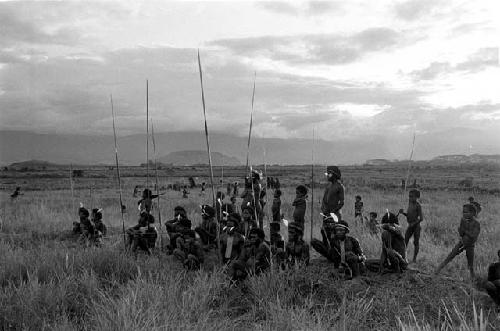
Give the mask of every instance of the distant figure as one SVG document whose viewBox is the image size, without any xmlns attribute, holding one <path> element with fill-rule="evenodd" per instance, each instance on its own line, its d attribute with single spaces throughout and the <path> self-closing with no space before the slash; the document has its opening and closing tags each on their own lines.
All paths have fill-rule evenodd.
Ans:
<svg viewBox="0 0 500 331">
<path fill-rule="evenodd" d="M 302 228 L 302 232 L 304 229 L 305 218 L 306 208 L 307 206 L 306 201 L 308 190 L 304 185 L 300 185 L 296 187 L 296 195 L 295 199 L 292 204 L 295 208 L 293 214 L 293 220 L 296 224 Z"/>
<path fill-rule="evenodd" d="M 15 191 L 12 193 L 10 197 L 12 198 L 10 199 L 16 199 L 18 196 L 23 195 L 20 191 L 20 187 L 16 187 Z"/>
<path fill-rule="evenodd" d="M 239 184 L 238 182 L 234 182 L 233 187 L 233 194 L 234 196 L 238 196 L 239 194 Z"/>
<path fill-rule="evenodd" d="M 278 222 L 278 224 L 281 220 L 281 199 L 282 191 L 278 189 L 274 191 L 274 193 L 272 207 L 271 206 L 272 218 L 273 222 Z"/>
<path fill-rule="evenodd" d="M 500 249 L 497 253 L 499 260 L 496 262 L 491 264 L 488 268 L 488 274 L 487 281 L 485 287 L 488 293 L 497 305 L 500 305 Z"/>
<path fill-rule="evenodd" d="M 234 213 L 239 213 L 236 203 L 237 201 L 235 196 L 232 196 L 230 199 L 230 204 L 232 209 Z"/>
<path fill-rule="evenodd" d="M 378 214 L 375 212 L 370 212 L 369 214 L 369 218 L 368 225 L 370 232 L 372 235 L 376 235 L 379 233 L 378 222 L 377 218 Z"/>
<path fill-rule="evenodd" d="M 231 183 L 228 182 L 226 188 L 226 195 L 229 196 L 231 195 Z"/>
<path fill-rule="evenodd" d="M 354 206 L 354 210 L 355 220 L 357 221 L 358 219 L 362 220 L 363 218 L 363 205 L 362 198 L 360 195 L 356 195 L 355 200 Z"/>
<path fill-rule="evenodd" d="M 145 212 L 150 213 L 152 209 L 153 203 L 153 199 L 157 198 L 159 196 L 157 195 L 153 195 L 151 190 L 147 189 L 143 189 L 141 201 L 140 199 L 138 202 L 138 208 L 140 212 L 140 213 Z"/>
<path fill-rule="evenodd" d="M 204 195 L 205 193 L 206 187 L 206 183 L 204 182 L 202 182 L 201 186 L 201 190 L 200 195 Z"/>
<path fill-rule="evenodd" d="M 274 188 L 276 189 L 280 189 L 280 182 L 278 178 L 275 179 Z"/>
<path fill-rule="evenodd" d="M 189 180 L 188 178 L 190 185 L 190 187 L 191 189 L 196 187 L 196 185 L 195 181 L 193 177 L 189 177 Z"/>
<path fill-rule="evenodd" d="M 405 187 L 406 182 L 405 179 L 402 179 L 401 182 L 401 188 L 404 189 Z"/>
<path fill-rule="evenodd" d="M 133 195 L 133 197 L 137 197 L 137 196 L 139 190 L 139 186 L 137 184 L 134 188 Z"/>
<path fill-rule="evenodd" d="M 478 238 L 480 231 L 480 224 L 476 218 L 477 214 L 476 207 L 472 204 L 467 204 L 463 206 L 463 215 L 458 230 L 460 238 L 455 246 L 443 262 L 438 267 L 435 271 L 435 274 L 439 274 L 442 269 L 458 255 L 465 251 L 469 270 L 471 278 L 475 279 L 474 264 L 474 254 L 475 244 Z"/>
<path fill-rule="evenodd" d="M 187 188 L 186 184 L 183 188 L 182 193 L 182 198 L 188 198 L 188 195 L 189 193 L 187 189 Z"/>
</svg>

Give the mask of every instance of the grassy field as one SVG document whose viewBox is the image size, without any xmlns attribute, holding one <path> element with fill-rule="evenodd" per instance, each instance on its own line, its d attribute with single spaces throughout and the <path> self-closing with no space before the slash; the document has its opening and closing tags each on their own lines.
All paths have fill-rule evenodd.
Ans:
<svg viewBox="0 0 500 331">
<path fill-rule="evenodd" d="M 483 205 L 480 217 L 482 231 L 476 249 L 476 267 L 478 275 L 484 277 L 488 264 L 496 260 L 496 252 L 500 247 L 500 201 L 494 190 L 500 187 L 497 173 L 478 170 L 416 169 L 413 176 L 422 187 L 422 203 L 425 219 L 418 262 L 410 267 L 421 272 L 410 271 L 403 275 L 372 275 L 352 281 L 340 281 L 332 272 L 332 266 L 313 254 L 314 260 L 307 269 L 273 272 L 252 278 L 239 286 L 232 286 L 213 255 L 199 272 L 187 272 L 171 257 L 160 252 L 151 257 L 141 255 L 136 258 L 123 253 L 118 196 L 113 170 L 108 167 L 85 169 L 85 176 L 75 180 L 75 199 L 72 198 L 67 171 L 21 172 L 2 172 L 0 177 L 1 193 L 0 262 L 0 329 L 61 330 L 139 330 L 153 329 L 228 330 L 236 329 L 269 330 L 347 330 L 434 330 L 500 330 L 499 310 L 480 289 L 480 281 L 470 284 L 464 256 L 459 256 L 437 277 L 428 275 L 456 243 L 462 205 L 471 194 Z M 406 207 L 406 200 L 399 185 L 406 169 L 384 169 L 354 167 L 343 169 L 347 190 L 343 216 L 351 224 L 351 233 L 359 239 L 368 258 L 377 258 L 380 254 L 380 239 L 370 235 L 366 226 L 353 221 L 355 195 L 362 195 L 366 212 L 392 210 Z M 103 207 L 104 220 L 112 233 L 102 248 L 81 249 L 65 233 L 71 229 L 80 200 L 87 206 Z M 192 190 L 188 199 L 183 199 L 180 192 L 165 190 L 160 207 L 163 220 L 171 218 L 175 205 L 184 205 L 195 225 L 201 221 L 198 205 L 211 202 L 210 190 L 202 196 L 197 188 Z M 278 176 L 283 185 L 282 212 L 291 220 L 294 185 L 310 181 L 307 167 L 269 167 L 269 175 Z M 144 170 L 130 167 L 124 170 L 124 197 L 127 208 L 126 227 L 134 225 L 137 220 L 136 199 L 131 196 L 134 185 L 145 185 Z M 202 177 L 205 168 L 180 168 L 160 171 L 160 188 L 174 182 L 187 182 L 186 175 L 198 176 L 197 182 L 209 181 Z M 319 237 L 319 201 L 322 195 L 322 169 L 317 169 L 313 206 L 315 211 L 313 237 Z M 458 182 L 473 172 L 475 187 L 465 190 L 459 187 Z M 233 181 L 240 176 L 241 169 L 225 169 L 225 181 Z M 8 197 L 14 186 L 20 186 L 25 194 L 13 202 Z M 309 203 L 306 222 L 306 238 L 310 239 L 309 222 Z M 411 243 L 408 251 L 411 257 L 413 247 Z"/>
</svg>

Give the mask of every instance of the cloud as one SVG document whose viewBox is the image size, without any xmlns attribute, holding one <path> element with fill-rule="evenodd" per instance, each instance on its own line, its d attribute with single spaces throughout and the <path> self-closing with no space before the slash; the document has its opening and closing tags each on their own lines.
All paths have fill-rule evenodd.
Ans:
<svg viewBox="0 0 500 331">
<path fill-rule="evenodd" d="M 434 62 L 424 69 L 412 71 L 410 76 L 413 76 L 414 80 L 432 80 L 437 78 L 440 76 L 460 72 L 475 73 L 490 67 L 499 67 L 499 47 L 491 47 L 489 48 L 482 48 L 472 54 L 464 61 L 453 65 L 448 62 Z"/>
<path fill-rule="evenodd" d="M 289 3 L 280 1 L 265 1 L 261 2 L 258 2 L 258 6 L 268 11 L 275 13 L 281 14 L 296 15 L 299 13 L 298 8 L 294 6 Z"/>
<path fill-rule="evenodd" d="M 436 8 L 436 7 L 440 6 L 440 1 L 436 0 L 412 0 L 408 1 L 404 1 L 399 3 L 394 6 L 395 13 L 398 18 L 408 21 L 413 21 L 418 19 L 424 16 L 430 16 Z"/>
<path fill-rule="evenodd" d="M 283 61 L 291 63 L 314 64 L 328 64 L 332 65 L 350 63 L 360 59 L 370 53 L 377 52 L 393 48 L 404 43 L 402 35 L 396 31 L 388 28 L 378 27 L 364 30 L 360 32 L 346 36 L 335 34 L 321 34 L 294 36 L 286 36 L 282 37 L 270 36 L 250 38 L 230 39 L 225 39 L 213 41 L 208 45 L 227 48 L 235 54 L 245 56 L 262 56 L 270 58 L 277 61 Z"/>
</svg>

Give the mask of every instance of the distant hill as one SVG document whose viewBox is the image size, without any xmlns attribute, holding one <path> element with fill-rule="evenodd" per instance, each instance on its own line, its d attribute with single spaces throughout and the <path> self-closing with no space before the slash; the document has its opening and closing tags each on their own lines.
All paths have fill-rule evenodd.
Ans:
<svg viewBox="0 0 500 331">
<path fill-rule="evenodd" d="M 16 162 L 9 165 L 8 168 L 11 169 L 21 170 L 22 169 L 33 170 L 37 170 L 60 167 L 60 165 L 40 160 L 27 160 L 29 161 Z"/>
<path fill-rule="evenodd" d="M 204 164 L 208 164 L 207 151 L 193 150 L 195 151 L 179 151 L 173 152 L 159 159 L 159 162 L 165 164 L 169 164 L 177 166 L 191 165 Z M 241 162 L 235 157 L 228 156 L 218 152 L 211 152 L 212 164 L 216 166 L 221 165 L 234 166 L 241 165 Z"/>
<path fill-rule="evenodd" d="M 493 163 L 500 164 L 500 154 L 488 155 L 477 154 L 467 155 L 456 154 L 454 155 L 448 155 L 438 156 L 432 159 L 431 162 L 436 163 Z"/>
</svg>

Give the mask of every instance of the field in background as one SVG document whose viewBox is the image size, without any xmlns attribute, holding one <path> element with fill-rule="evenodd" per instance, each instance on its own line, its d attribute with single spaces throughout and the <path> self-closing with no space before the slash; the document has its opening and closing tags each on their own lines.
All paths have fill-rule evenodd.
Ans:
<svg viewBox="0 0 500 331">
<path fill-rule="evenodd" d="M 1 198 L 0 263 L 0 322 L 3 329 L 61 329 L 137 330 L 155 328 L 184 329 L 347 329 L 351 330 L 368 329 L 499 329 L 500 319 L 490 299 L 469 284 L 464 255 L 458 257 L 443 271 L 444 277 L 432 277 L 427 275 L 446 255 L 456 242 L 462 204 L 472 195 L 482 204 L 480 241 L 476 248 L 476 265 L 479 275 L 484 276 L 488 264 L 495 260 L 500 238 L 500 201 L 496 190 L 500 189 L 499 173 L 478 168 L 441 168 L 412 170 L 411 183 L 416 179 L 422 190 L 422 204 L 425 218 L 419 260 L 413 267 L 423 273 L 408 272 L 403 278 L 396 275 L 377 276 L 358 281 L 340 282 L 332 278 L 330 265 L 316 259 L 307 270 L 273 273 L 252 279 L 240 287 L 231 286 L 212 258 L 202 271 L 187 273 L 169 256 L 161 254 L 148 258 L 140 255 L 137 260 L 122 253 L 121 225 L 115 171 L 109 167 L 83 168 L 83 177 L 75 179 L 74 201 L 71 194 L 68 169 L 36 171 L 4 171 L 0 173 Z M 377 258 L 381 252 L 379 238 L 369 234 L 365 226 L 353 221 L 354 195 L 362 195 L 366 212 L 392 210 L 406 207 L 406 197 L 402 197 L 401 180 L 406 174 L 406 168 L 344 167 L 342 171 L 347 190 L 344 215 L 369 258 Z M 183 199 L 179 191 L 165 190 L 169 184 L 187 182 L 187 176 L 194 176 L 197 182 L 208 181 L 205 167 L 184 167 L 160 170 L 160 186 L 163 192 L 160 208 L 163 220 L 171 218 L 175 205 L 184 205 L 195 224 L 200 222 L 199 204 L 212 202 L 210 189 L 202 196 L 199 188 L 192 189 L 188 199 Z M 103 249 L 80 249 L 64 235 L 70 230 L 80 201 L 87 206 L 103 207 L 104 221 L 112 229 Z M 282 211 L 287 219 L 291 219 L 294 187 L 300 183 L 310 184 L 310 167 L 268 167 L 268 176 L 278 177 L 283 185 Z M 131 196 L 135 185 L 146 186 L 145 168 L 128 167 L 123 169 L 124 203 L 127 207 L 126 227 L 134 225 L 137 220 L 136 198 Z M 323 168 L 316 167 L 314 236 L 319 237 L 319 201 L 322 195 Z M 224 169 L 224 182 L 237 180 L 241 183 L 245 171 L 241 168 Z M 19 185 L 25 194 L 12 203 L 8 195 Z M 472 187 L 464 187 L 459 183 L 466 177 L 474 177 Z M 306 240 L 309 236 L 310 203 L 306 215 Z M 217 185 L 222 173 L 219 167 L 215 172 Z M 411 257 L 413 247 L 410 243 L 409 252 Z"/>
</svg>

